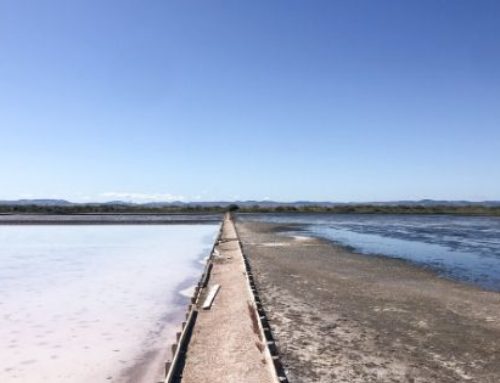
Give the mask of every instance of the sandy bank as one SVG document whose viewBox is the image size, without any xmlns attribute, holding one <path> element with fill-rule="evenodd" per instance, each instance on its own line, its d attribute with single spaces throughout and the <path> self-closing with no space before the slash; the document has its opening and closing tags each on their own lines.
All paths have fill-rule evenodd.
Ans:
<svg viewBox="0 0 500 383">
<path fill-rule="evenodd" d="M 288 376 L 291 382 L 311 383 L 332 382 L 476 382 L 491 383 L 500 381 L 500 294 L 486 291 L 440 278 L 433 273 L 397 260 L 355 254 L 325 241 L 311 238 L 291 238 L 279 233 L 291 229 L 287 226 L 250 222 L 239 222 L 237 227 L 253 269 L 259 291 L 281 349 L 283 361 L 288 367 Z"/>
</svg>

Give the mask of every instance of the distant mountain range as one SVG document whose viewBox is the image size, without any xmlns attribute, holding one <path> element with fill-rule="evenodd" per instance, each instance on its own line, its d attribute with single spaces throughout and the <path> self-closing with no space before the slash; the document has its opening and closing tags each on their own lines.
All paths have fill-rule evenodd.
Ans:
<svg viewBox="0 0 500 383">
<path fill-rule="evenodd" d="M 20 199 L 18 200 L 0 200 L 0 205 L 12 205 L 23 206 L 28 205 L 49 206 L 68 206 L 75 205 L 75 203 L 60 199 Z"/>
<path fill-rule="evenodd" d="M 180 201 L 164 202 L 135 203 L 122 201 L 113 201 L 98 203 L 76 203 L 60 199 L 20 199 L 18 200 L 0 200 L 0 205 L 19 206 L 35 205 L 40 206 L 65 206 L 88 205 L 113 205 L 136 206 L 154 207 L 177 206 L 219 206 L 224 207 L 232 204 L 236 204 L 243 207 L 250 207 L 256 205 L 263 207 L 292 206 L 300 207 L 303 206 L 323 206 L 327 207 L 332 206 L 359 205 L 396 206 L 400 205 L 411 206 L 486 206 L 491 207 L 496 206 L 500 206 L 500 201 L 479 201 L 453 200 L 433 200 L 429 199 L 417 200 L 408 200 L 377 202 L 339 202 L 317 201 L 305 201 L 283 202 L 264 200 L 260 201 L 256 200 L 236 201 L 184 202 Z"/>
</svg>

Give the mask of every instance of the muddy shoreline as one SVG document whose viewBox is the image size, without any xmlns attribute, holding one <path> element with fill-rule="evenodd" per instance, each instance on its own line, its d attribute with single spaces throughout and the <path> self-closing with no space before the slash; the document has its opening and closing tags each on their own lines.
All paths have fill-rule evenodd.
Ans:
<svg viewBox="0 0 500 383">
<path fill-rule="evenodd" d="M 333 243 L 313 237 L 294 238 L 284 235 L 284 231 L 296 231 L 300 226 L 239 221 L 237 225 L 247 255 L 252 265 L 260 294 L 277 338 L 290 381 L 303 383 L 316 382 L 479 382 L 490 383 L 500 381 L 500 294 L 442 278 L 433 271 L 416 266 L 402 260 L 357 254 Z"/>
</svg>

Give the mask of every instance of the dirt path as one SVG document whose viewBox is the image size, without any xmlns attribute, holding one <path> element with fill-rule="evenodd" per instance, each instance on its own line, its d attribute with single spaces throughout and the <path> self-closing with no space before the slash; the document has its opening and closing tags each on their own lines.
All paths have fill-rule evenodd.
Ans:
<svg viewBox="0 0 500 383">
<path fill-rule="evenodd" d="M 200 310 L 189 346 L 182 379 L 182 383 L 227 383 L 231 382 L 264 383 L 272 382 L 270 367 L 264 356 L 263 347 L 251 315 L 252 310 L 250 293 L 247 283 L 242 255 L 237 241 L 234 226 L 231 220 L 225 219 L 222 234 L 222 243 L 216 248 L 220 254 L 214 260 L 208 288 L 218 283 L 221 287 L 210 310 Z"/>
<path fill-rule="evenodd" d="M 356 254 L 325 241 L 306 237 L 293 238 L 283 235 L 282 231 L 297 230 L 296 226 L 276 225 L 254 222 L 237 222 L 238 230 L 251 265 L 260 295 L 282 354 L 282 360 L 288 368 L 288 377 L 291 383 L 365 383 L 374 382 L 429 383 L 456 383 L 461 382 L 500 383 L 500 294 L 439 278 L 436 274 L 410 265 L 402 261 Z"/>
</svg>

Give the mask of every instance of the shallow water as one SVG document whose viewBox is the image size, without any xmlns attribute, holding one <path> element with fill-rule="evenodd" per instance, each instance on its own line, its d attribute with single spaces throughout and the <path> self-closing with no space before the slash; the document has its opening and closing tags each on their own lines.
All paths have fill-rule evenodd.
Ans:
<svg viewBox="0 0 500 383">
<path fill-rule="evenodd" d="M 312 235 L 328 239 L 352 247 L 356 252 L 381 255 L 408 260 L 421 266 L 429 267 L 450 278 L 471 283 L 486 289 L 500 291 L 500 217 L 476 217 L 431 215 L 382 215 L 334 214 L 281 214 L 283 215 L 272 214 L 268 215 L 248 215 L 242 219 L 255 219 L 278 223 L 292 223 L 301 224 Z"/>
<path fill-rule="evenodd" d="M 171 333 L 179 324 L 167 321 L 183 313 L 185 306 L 178 291 L 179 287 L 189 279 L 198 277 L 202 267 L 201 260 L 207 255 L 218 229 L 216 225 L 116 226 L 0 226 L 0 382 L 78 382 L 100 381 L 117 382 L 124 381 L 123 372 L 141 362 L 141 358 L 146 352 L 166 348 L 168 341 L 158 334 Z"/>
</svg>

